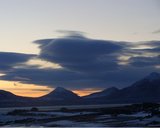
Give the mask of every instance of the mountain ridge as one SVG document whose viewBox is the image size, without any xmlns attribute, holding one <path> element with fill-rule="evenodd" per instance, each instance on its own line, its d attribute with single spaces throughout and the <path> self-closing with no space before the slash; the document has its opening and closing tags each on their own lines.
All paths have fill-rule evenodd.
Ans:
<svg viewBox="0 0 160 128">
<path fill-rule="evenodd" d="M 71 91 L 61 87 L 58 87 L 48 94 L 37 98 L 33 98 L 18 96 L 10 92 L 2 90 L 0 90 L 0 107 L 13 106 L 22 106 L 35 105 L 39 106 L 48 105 L 62 105 L 67 104 L 65 105 L 78 104 L 87 104 L 116 103 L 130 103 L 149 102 L 160 102 L 160 74 L 155 72 L 153 72 L 147 76 L 135 82 L 129 86 L 125 87 L 126 88 L 119 89 L 115 87 L 110 87 L 112 88 L 105 89 L 99 92 L 93 93 L 89 95 L 81 97 Z"/>
<path fill-rule="evenodd" d="M 119 90 L 118 88 L 114 87 L 110 87 L 110 88 L 102 90 L 102 91 L 97 92 L 89 94 L 90 95 L 83 96 L 83 98 L 92 98 L 104 96 L 110 95 L 110 94 L 115 92 Z"/>
</svg>

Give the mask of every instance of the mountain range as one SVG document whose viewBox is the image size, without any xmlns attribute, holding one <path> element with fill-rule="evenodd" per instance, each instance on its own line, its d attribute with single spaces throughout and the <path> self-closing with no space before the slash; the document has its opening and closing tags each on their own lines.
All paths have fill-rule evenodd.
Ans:
<svg viewBox="0 0 160 128">
<path fill-rule="evenodd" d="M 106 89 L 103 90 L 99 92 L 93 93 L 89 95 L 81 97 L 71 91 L 61 87 L 58 87 L 50 93 L 44 96 L 36 98 L 30 98 L 18 96 L 15 95 L 10 92 L 4 91 L 5 90 L 0 90 L 0 107 L 27 106 L 35 106 L 56 105 L 71 105 L 76 104 L 74 105 L 81 104 L 111 104 L 130 103 L 151 102 L 160 102 L 160 74 L 155 72 L 153 72 L 144 78 L 138 81 L 127 87 L 120 89 L 113 87 Z"/>
</svg>

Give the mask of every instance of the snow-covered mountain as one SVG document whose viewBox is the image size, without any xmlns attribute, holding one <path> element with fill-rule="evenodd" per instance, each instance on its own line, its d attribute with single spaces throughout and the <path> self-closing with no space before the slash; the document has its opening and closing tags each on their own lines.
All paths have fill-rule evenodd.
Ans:
<svg viewBox="0 0 160 128">
<path fill-rule="evenodd" d="M 107 98 L 113 101 L 113 100 L 117 101 L 128 102 L 160 102 L 160 74 L 155 72 L 150 74 L 149 75 L 142 79 L 136 82 L 130 86 L 127 87 L 122 89 L 116 93 L 108 97 Z"/>
<path fill-rule="evenodd" d="M 155 72 L 152 73 L 140 80 L 132 84 L 132 85 L 121 89 L 113 88 L 106 89 L 100 92 L 94 93 L 84 97 L 87 101 L 92 100 L 93 103 L 94 101 L 94 104 L 99 103 L 127 103 L 144 102 L 160 102 L 160 74 Z"/>
</svg>

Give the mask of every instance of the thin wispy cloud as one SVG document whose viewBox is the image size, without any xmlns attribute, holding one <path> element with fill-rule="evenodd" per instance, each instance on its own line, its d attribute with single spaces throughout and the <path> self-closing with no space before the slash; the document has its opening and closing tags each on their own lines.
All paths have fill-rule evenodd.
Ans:
<svg viewBox="0 0 160 128">
<path fill-rule="evenodd" d="M 160 34 L 160 29 L 153 31 L 152 34 Z"/>
</svg>

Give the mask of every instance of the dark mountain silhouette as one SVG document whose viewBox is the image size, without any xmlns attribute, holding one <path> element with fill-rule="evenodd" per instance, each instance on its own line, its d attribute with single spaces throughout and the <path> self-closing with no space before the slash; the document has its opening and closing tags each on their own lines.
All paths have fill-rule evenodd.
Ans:
<svg viewBox="0 0 160 128">
<path fill-rule="evenodd" d="M 50 93 L 44 96 L 37 98 L 33 98 L 17 96 L 9 92 L 1 90 L 0 93 L 0 107 L 15 107 L 32 106 L 40 106 L 57 105 L 63 105 L 80 104 L 81 102 L 81 97 L 80 97 L 76 94 L 71 91 L 61 87 L 58 87 Z"/>
<path fill-rule="evenodd" d="M 79 96 L 71 91 L 61 87 L 58 87 L 50 93 L 44 96 L 40 97 L 40 99 L 51 100 L 75 100 L 81 98 Z"/>
<path fill-rule="evenodd" d="M 124 101 L 129 102 L 156 102 L 160 101 L 160 74 L 155 72 L 153 73 L 152 73 L 146 77 L 141 80 L 140 80 L 136 82 L 130 86 L 123 89 L 117 94 L 112 98 L 118 98 L 123 101 L 122 99 L 124 99 Z"/>
<path fill-rule="evenodd" d="M 19 98 L 19 97 L 10 92 L 2 90 L 0 90 L 0 99 L 1 101 L 5 101 L 18 100 Z"/>
<path fill-rule="evenodd" d="M 30 104 L 28 103 L 32 103 L 34 98 L 23 97 L 15 95 L 12 93 L 7 91 L 1 90 L 0 91 L 0 107 L 11 107 L 26 106 Z"/>
<path fill-rule="evenodd" d="M 71 91 L 61 87 L 57 87 L 57 88 L 48 94 L 44 96 L 38 98 L 33 102 L 37 105 L 44 106 L 59 105 L 67 105 L 80 104 L 82 103 L 81 99 L 83 99 L 76 94 Z"/>
<path fill-rule="evenodd" d="M 112 88 L 109 88 L 99 92 L 93 93 L 89 95 L 82 97 L 85 98 L 89 98 L 87 99 L 96 98 L 108 96 L 112 94 L 117 92 L 118 90 L 119 92 L 119 89 L 115 87 L 110 87 Z"/>
<path fill-rule="evenodd" d="M 118 89 L 114 87 L 103 90 L 104 91 L 94 93 L 87 96 L 81 97 L 71 91 L 61 87 L 58 87 L 50 93 L 44 96 L 37 98 L 30 98 L 18 96 L 6 91 L 0 90 L 0 107 L 8 107 L 29 106 L 36 106 L 57 105 L 64 105 L 91 104 L 100 104 L 109 103 L 109 104 L 113 103 L 117 104 L 122 103 L 132 103 L 153 102 L 160 102 L 160 74 L 155 72 L 151 73 L 151 74 L 129 86 L 122 89 Z"/>
<path fill-rule="evenodd" d="M 124 88 L 115 92 L 114 92 L 107 96 L 100 97 L 93 99 L 96 101 L 100 101 L 100 100 L 106 103 L 127 103 L 144 102 L 160 102 L 160 74 L 154 72 L 149 75 L 141 80 L 140 80 L 136 82 L 130 86 Z"/>
</svg>

